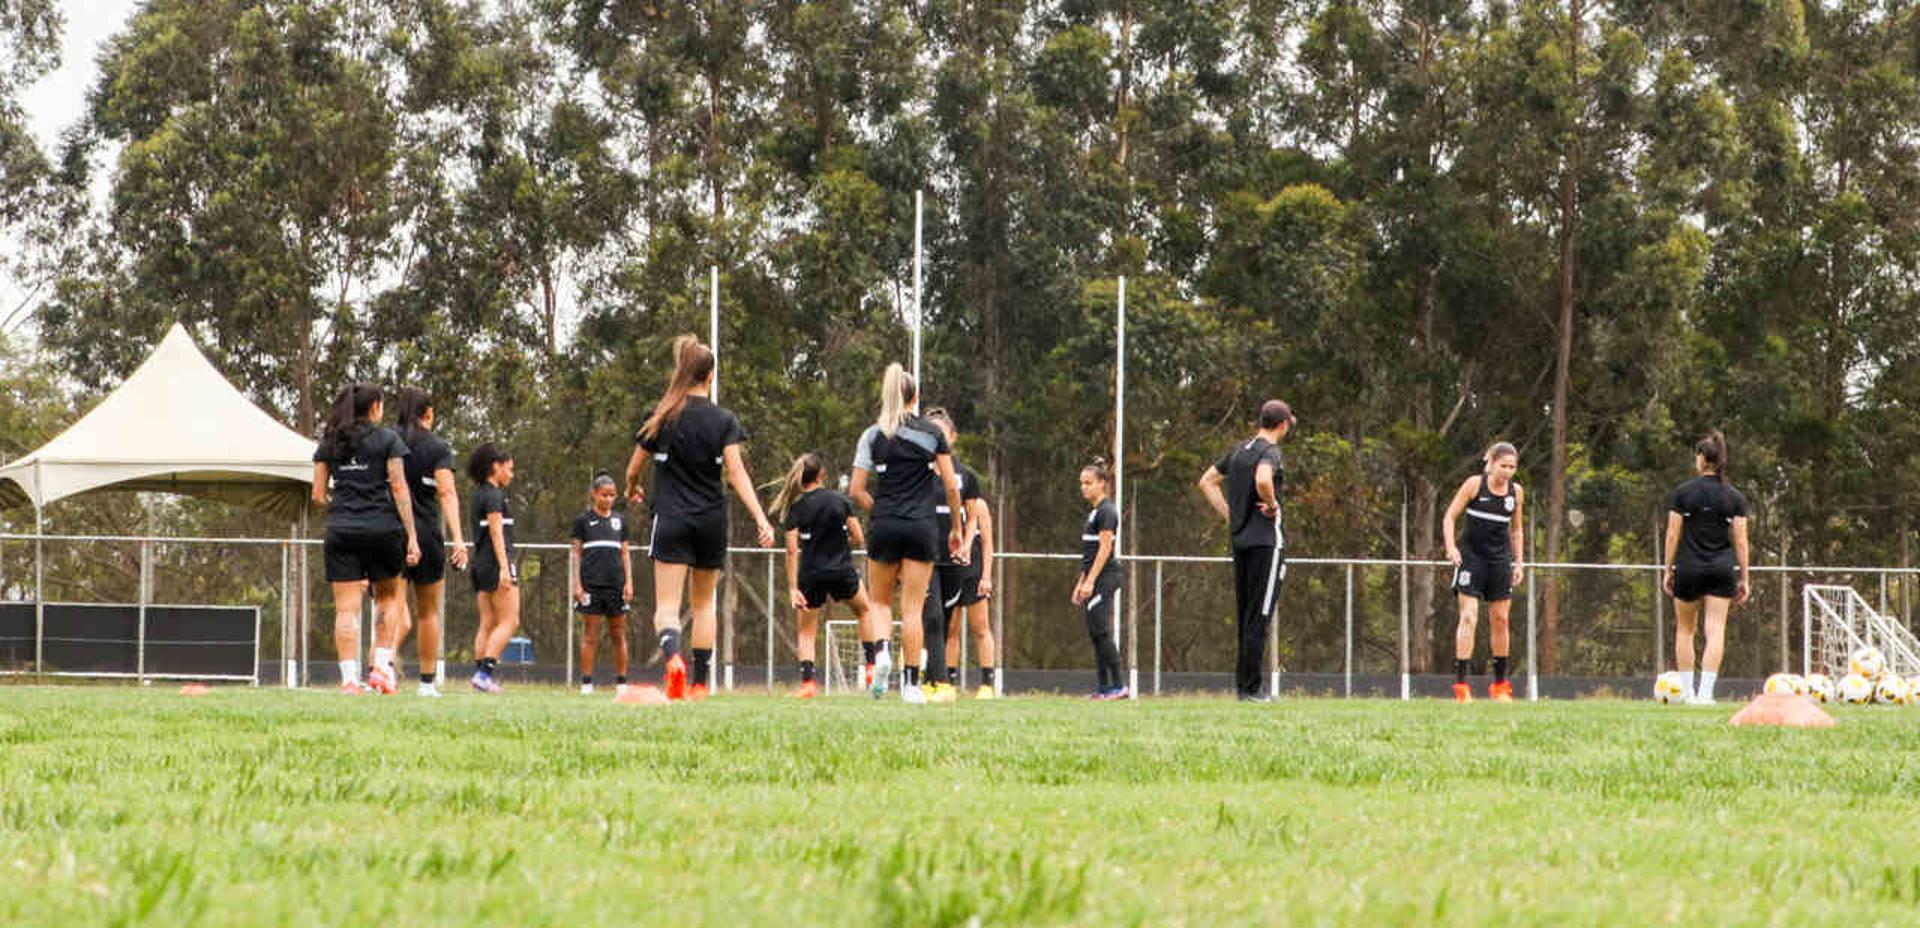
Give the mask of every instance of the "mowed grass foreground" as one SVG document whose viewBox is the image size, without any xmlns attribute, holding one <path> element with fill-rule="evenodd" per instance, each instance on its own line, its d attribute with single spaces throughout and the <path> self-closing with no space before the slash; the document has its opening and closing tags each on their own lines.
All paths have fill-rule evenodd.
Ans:
<svg viewBox="0 0 1920 928">
<path fill-rule="evenodd" d="M 156 689 L 4 687 L 0 705 L 0 924 L 603 925 L 1297 924 L 1302 925 L 1807 925 L 1845 913 L 1848 926 L 1920 922 L 1920 709 L 1841 708 L 1837 730 L 1728 729 L 1729 706 L 1709 711 L 1612 702 L 1512 705 L 1308 700 L 1253 707 L 1204 698 L 1113 704 L 1038 698 L 920 708 L 848 698 L 809 703 L 742 695 L 655 709 L 549 691 L 425 700 L 227 689 L 195 699 Z"/>
</svg>

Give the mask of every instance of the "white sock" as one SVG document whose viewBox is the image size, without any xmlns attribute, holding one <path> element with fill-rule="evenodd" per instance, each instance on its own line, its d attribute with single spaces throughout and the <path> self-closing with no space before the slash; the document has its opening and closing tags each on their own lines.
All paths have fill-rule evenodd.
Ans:
<svg viewBox="0 0 1920 928">
<path fill-rule="evenodd" d="M 343 660 L 338 662 L 342 681 L 357 681 L 359 678 L 359 669 L 357 660 Z"/>
<path fill-rule="evenodd" d="M 393 649 L 381 647 L 375 647 L 373 661 L 375 667 L 386 669 L 390 671 L 393 669 L 393 660 L 394 656 Z"/>
<path fill-rule="evenodd" d="M 1710 672 L 1702 670 L 1699 676 L 1699 682 L 1696 692 L 1696 698 L 1710 701 L 1713 697 L 1713 691 L 1717 676 L 1717 672 Z"/>
</svg>

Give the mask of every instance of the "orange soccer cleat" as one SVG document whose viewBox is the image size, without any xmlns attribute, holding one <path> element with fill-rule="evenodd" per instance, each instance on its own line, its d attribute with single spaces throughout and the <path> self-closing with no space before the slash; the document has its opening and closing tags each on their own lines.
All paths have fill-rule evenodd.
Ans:
<svg viewBox="0 0 1920 928">
<path fill-rule="evenodd" d="M 1455 683 L 1452 688 L 1455 701 L 1462 703 L 1469 703 L 1473 701 L 1470 684 L 1464 683 Z"/>
<path fill-rule="evenodd" d="M 666 662 L 664 678 L 664 689 L 668 700 L 680 700 L 687 698 L 687 689 L 688 667 L 683 656 L 676 654 Z"/>
<path fill-rule="evenodd" d="M 366 688 L 380 695 L 393 695 L 396 691 L 394 678 L 387 668 L 376 666 L 369 671 L 366 683 Z"/>
<path fill-rule="evenodd" d="M 1513 702 L 1512 687 L 1511 681 L 1497 681 L 1489 685 L 1488 697 L 1495 702 L 1508 703 Z"/>
<path fill-rule="evenodd" d="M 709 694 L 709 689 L 706 683 L 697 683 L 692 686 L 688 692 L 688 698 L 693 701 L 701 701 L 706 699 Z"/>
<path fill-rule="evenodd" d="M 816 682 L 812 680 L 808 680 L 802 682 L 799 688 L 794 695 L 796 699 L 811 699 L 817 696 L 818 688 Z"/>
</svg>

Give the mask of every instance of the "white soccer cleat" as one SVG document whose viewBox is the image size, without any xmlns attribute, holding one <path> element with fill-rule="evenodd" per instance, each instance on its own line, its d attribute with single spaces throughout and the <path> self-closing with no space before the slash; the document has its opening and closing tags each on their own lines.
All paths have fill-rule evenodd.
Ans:
<svg viewBox="0 0 1920 928">
<path fill-rule="evenodd" d="M 927 699 L 920 686 L 912 684 L 904 684 L 900 690 L 902 702 L 909 705 L 927 705 Z"/>
<path fill-rule="evenodd" d="M 580 695 L 585 696 L 591 696 L 594 692 L 594 685 L 590 683 L 583 683 L 580 688 Z"/>
<path fill-rule="evenodd" d="M 421 697 L 432 698 L 439 698 L 442 694 L 436 684 L 423 682 L 418 685 L 417 695 Z"/>
<path fill-rule="evenodd" d="M 624 696 L 629 691 L 630 685 L 625 683 L 621 683 L 616 685 L 615 697 Z"/>
<path fill-rule="evenodd" d="M 882 699 L 886 693 L 892 668 L 892 661 L 889 650 L 876 653 L 871 691 L 873 699 Z"/>
</svg>

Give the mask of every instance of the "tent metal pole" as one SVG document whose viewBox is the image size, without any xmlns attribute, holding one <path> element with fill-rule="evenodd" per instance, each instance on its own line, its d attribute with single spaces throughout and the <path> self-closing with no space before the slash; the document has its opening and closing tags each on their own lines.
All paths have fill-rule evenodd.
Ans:
<svg viewBox="0 0 1920 928">
<path fill-rule="evenodd" d="M 45 624 L 44 558 L 44 537 L 45 533 L 43 512 L 44 500 L 41 464 L 36 460 L 34 468 L 35 499 L 34 503 L 35 519 L 35 538 L 34 551 L 35 573 L 34 587 L 35 593 L 35 672 L 45 674 L 44 654 Z"/>
<path fill-rule="evenodd" d="M 310 592 L 309 561 L 310 545 L 306 543 L 310 533 L 308 510 L 303 507 L 300 520 L 300 543 L 297 554 L 299 569 L 299 603 L 297 623 L 298 640 L 299 670 L 294 676 L 294 687 L 304 686 L 309 665 L 310 611 Z"/>
<path fill-rule="evenodd" d="M 148 538 L 142 538 L 139 548 L 139 561 L 136 648 L 136 678 L 142 685 L 146 684 L 146 637 L 148 617 L 148 605 L 150 597 L 152 545 Z M 147 536 L 152 534 L 152 519 L 149 511 Z"/>
<path fill-rule="evenodd" d="M 289 541 L 281 545 L 281 576 L 280 580 L 281 600 L 281 651 L 280 656 L 283 672 L 283 686 L 291 688 L 295 685 L 294 680 L 295 671 L 292 656 L 293 598 L 292 579 L 292 539 L 297 531 L 297 523 L 290 523 Z"/>
<path fill-rule="evenodd" d="M 924 190 L 916 190 L 915 198 L 913 277 L 913 309 L 911 358 L 913 378 L 922 395 L 925 395 L 921 361 L 922 355 L 921 347 L 923 323 L 923 228 Z"/>
</svg>

